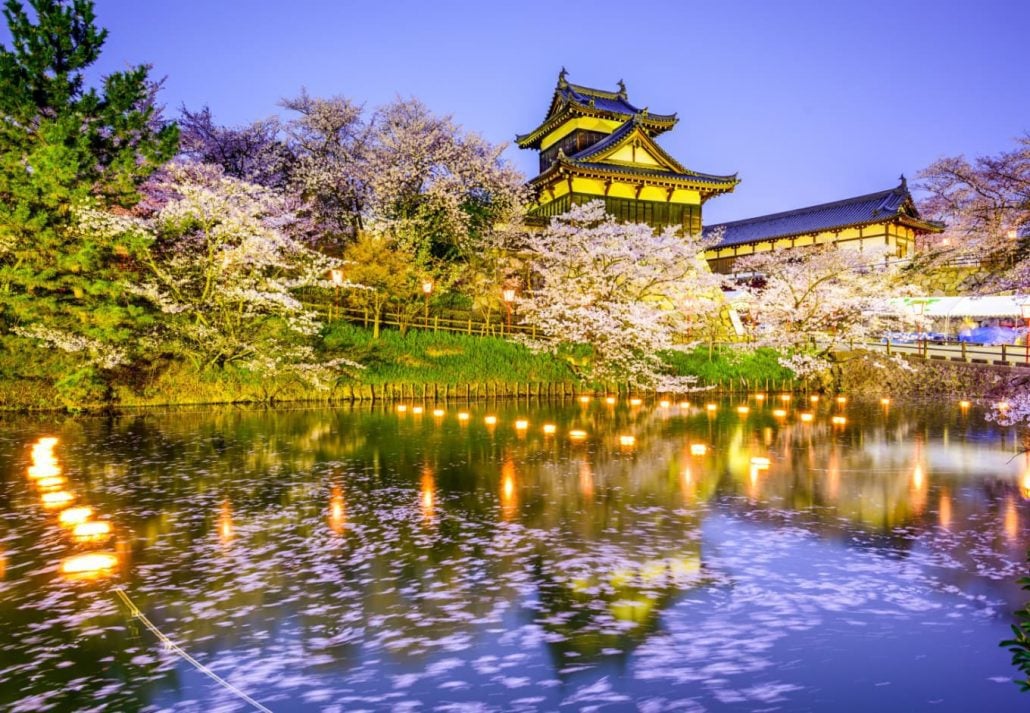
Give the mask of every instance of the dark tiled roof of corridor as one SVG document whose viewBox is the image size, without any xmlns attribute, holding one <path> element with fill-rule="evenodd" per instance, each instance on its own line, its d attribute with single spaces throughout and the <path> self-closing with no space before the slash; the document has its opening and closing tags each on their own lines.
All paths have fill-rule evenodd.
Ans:
<svg viewBox="0 0 1030 713">
<path fill-rule="evenodd" d="M 903 179 L 898 186 L 887 190 L 832 202 L 742 220 L 707 226 L 704 233 L 711 234 L 721 229 L 725 232 L 717 248 L 787 237 L 817 233 L 878 222 L 902 215 L 919 219 Z"/>
</svg>

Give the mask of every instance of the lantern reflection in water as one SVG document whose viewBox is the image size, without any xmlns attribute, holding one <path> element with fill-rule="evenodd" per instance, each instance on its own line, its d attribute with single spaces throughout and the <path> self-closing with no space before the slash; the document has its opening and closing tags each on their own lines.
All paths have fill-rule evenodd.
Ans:
<svg viewBox="0 0 1030 713">
<path fill-rule="evenodd" d="M 88 506 L 79 506 L 65 509 L 58 515 L 59 524 L 70 527 L 88 521 L 93 514 L 93 508 Z"/>
<path fill-rule="evenodd" d="M 569 436 L 570 440 L 578 441 L 585 440 L 588 435 L 586 431 L 575 429 L 569 431 Z"/>
<path fill-rule="evenodd" d="M 503 462 L 501 470 L 500 503 L 502 517 L 507 520 L 512 518 L 516 514 L 518 504 L 515 477 L 515 466 L 514 461 L 509 458 Z"/>
<path fill-rule="evenodd" d="M 72 531 L 72 536 L 76 541 L 81 543 L 102 541 L 108 539 L 112 533 L 112 529 L 110 523 L 103 521 L 86 521 L 75 525 Z"/>
<path fill-rule="evenodd" d="M 74 579 L 87 579 L 102 576 L 110 573 L 117 567 L 118 559 L 115 554 L 108 552 L 89 552 L 68 557 L 62 561 L 60 571 L 64 575 Z"/>
<path fill-rule="evenodd" d="M 945 529 L 949 529 L 952 522 L 952 506 L 950 497 L 946 492 L 942 492 L 940 496 L 938 511 L 938 517 L 940 526 Z"/>
<path fill-rule="evenodd" d="M 588 462 L 584 461 L 580 463 L 578 477 L 580 493 L 588 500 L 592 499 L 594 492 L 594 475 L 591 467 Z"/>
<path fill-rule="evenodd" d="M 425 520 L 432 520 L 435 516 L 435 480 L 433 472 L 429 467 L 424 467 L 422 471 L 420 490 L 420 504 L 422 515 Z"/>
<path fill-rule="evenodd" d="M 61 508 L 73 501 L 75 497 L 72 493 L 62 490 L 52 492 L 47 492 L 42 494 L 41 498 L 44 508 L 51 509 Z"/>
<path fill-rule="evenodd" d="M 234 536 L 234 528 L 233 524 L 231 506 L 228 500 L 224 500 L 221 504 L 217 528 L 220 541 L 224 544 L 230 543 Z"/>
<path fill-rule="evenodd" d="M 51 476 L 49 477 L 41 478 L 35 481 L 36 486 L 42 490 L 54 490 L 61 489 L 63 485 L 67 482 L 65 478 L 61 476 Z"/>
<path fill-rule="evenodd" d="M 1008 540 L 1016 540 L 1019 534 L 1020 525 L 1019 520 L 1019 514 L 1013 497 L 1006 498 L 1004 513 L 1004 532 Z"/>
<path fill-rule="evenodd" d="M 691 455 L 696 456 L 702 456 L 706 455 L 707 451 L 707 444 L 695 443 L 690 445 L 690 451 Z"/>
<path fill-rule="evenodd" d="M 328 518 L 330 530 L 337 534 L 343 534 L 346 524 L 345 502 L 341 488 L 334 484 L 331 489 Z"/>
<path fill-rule="evenodd" d="M 1020 491 L 1021 495 L 1024 500 L 1030 500 L 1030 466 L 1023 473 L 1020 480 Z M 1029 453 L 1027 457 L 1030 457 Z"/>
</svg>

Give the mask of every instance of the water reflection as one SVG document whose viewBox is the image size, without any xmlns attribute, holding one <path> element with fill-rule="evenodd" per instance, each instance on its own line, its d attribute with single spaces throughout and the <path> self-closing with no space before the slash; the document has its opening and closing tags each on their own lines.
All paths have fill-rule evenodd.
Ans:
<svg viewBox="0 0 1030 713">
<path fill-rule="evenodd" d="M 4 471 L 0 608 L 0 677 L 30 682 L 24 690 L 0 684 L 0 707 L 31 701 L 68 707 L 67 681 L 80 680 L 93 701 L 120 710 L 211 702 L 211 691 L 184 677 L 176 662 L 134 631 L 107 587 L 118 581 L 160 627 L 201 660 L 246 683 L 258 700 L 289 694 L 289 707 L 317 709 L 328 700 L 372 708 L 387 695 L 410 695 L 428 705 L 481 701 L 513 688 L 532 687 L 538 708 L 558 708 L 569 690 L 587 689 L 575 706 L 599 705 L 607 696 L 648 697 L 655 675 L 677 696 L 693 696 L 715 711 L 727 701 L 815 707 L 819 685 L 798 671 L 818 662 L 803 653 L 824 622 L 845 631 L 854 619 L 874 628 L 880 620 L 918 640 L 960 619 L 994 648 L 1021 596 L 1016 584 L 1027 539 L 1028 463 L 1012 459 L 1011 435 L 969 413 L 803 400 L 804 414 L 779 396 L 705 406 L 589 401 L 583 403 L 427 409 L 434 417 L 417 418 L 416 407 L 375 410 L 221 411 L 66 421 L 52 445 L 36 440 L 35 422 L 10 420 L 0 448 Z M 969 681 L 969 699 L 989 700 L 996 710 L 1014 710 L 1002 693 Z M 869 678 L 865 657 L 849 650 L 847 670 Z M 947 646 L 933 646 L 919 655 L 946 656 Z M 71 496 L 48 510 L 47 494 Z M 793 653 L 777 659 L 776 641 Z M 764 694 L 747 680 L 766 680 Z"/>
</svg>

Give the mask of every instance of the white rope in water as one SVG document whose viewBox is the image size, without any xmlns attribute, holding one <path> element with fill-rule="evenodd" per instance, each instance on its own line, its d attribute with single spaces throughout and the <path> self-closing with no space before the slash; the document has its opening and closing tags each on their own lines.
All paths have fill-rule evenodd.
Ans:
<svg viewBox="0 0 1030 713">
<path fill-rule="evenodd" d="M 218 675 L 194 658 L 172 641 L 155 626 L 135 605 L 123 589 L 118 586 L 115 591 L 127 608 L 132 616 L 138 619 L 149 630 L 169 649 L 207 676 L 258 710 L 264 713 L 273 713 L 269 709 Z"/>
</svg>

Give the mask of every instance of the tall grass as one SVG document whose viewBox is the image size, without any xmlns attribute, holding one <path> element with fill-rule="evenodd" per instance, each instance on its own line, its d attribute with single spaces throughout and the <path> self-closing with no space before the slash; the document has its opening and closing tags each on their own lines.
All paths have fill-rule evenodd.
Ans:
<svg viewBox="0 0 1030 713">
<path fill-rule="evenodd" d="M 490 382 L 521 383 L 554 383 L 575 381 L 576 377 L 565 362 L 549 354 L 535 353 L 522 345 L 495 337 L 476 336 L 457 333 L 410 330 L 403 335 L 393 330 L 384 330 L 378 340 L 372 340 L 371 330 L 345 323 L 333 323 L 324 339 L 324 346 L 328 353 L 341 352 L 366 366 L 357 376 L 361 382 L 371 384 L 464 384 Z"/>
</svg>

